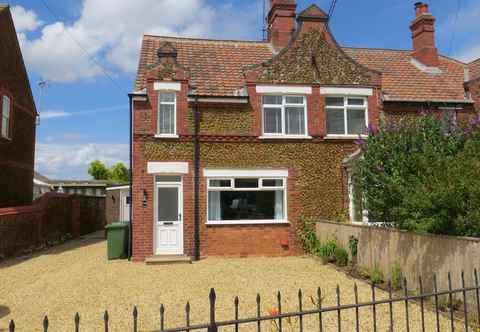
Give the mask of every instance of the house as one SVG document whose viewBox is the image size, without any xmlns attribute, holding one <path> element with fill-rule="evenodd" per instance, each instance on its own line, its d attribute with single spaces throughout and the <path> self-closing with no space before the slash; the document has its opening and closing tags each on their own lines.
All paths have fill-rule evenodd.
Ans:
<svg viewBox="0 0 480 332">
<path fill-rule="evenodd" d="M 74 195 L 78 195 L 98 197 L 105 197 L 106 193 L 106 188 L 110 185 L 108 181 L 100 180 L 52 180 L 50 183 L 54 191 Z"/>
<path fill-rule="evenodd" d="M 36 199 L 43 195 L 43 194 L 54 191 L 54 189 L 52 185 L 51 186 L 51 181 L 50 179 L 35 171 L 34 170 L 33 189 L 33 199 Z"/>
<path fill-rule="evenodd" d="M 480 108 L 480 58 L 471 62 L 468 66 L 468 80 L 465 84 L 466 89 L 468 94 L 475 102 L 475 107 L 479 112 Z"/>
<path fill-rule="evenodd" d="M 99 180 L 53 180 L 46 177 L 37 172 L 34 172 L 34 198 L 37 198 L 47 192 L 58 192 L 73 195 L 77 195 L 97 197 L 105 197 L 107 187 L 111 185 L 109 181 Z"/>
<path fill-rule="evenodd" d="M 411 25 L 413 50 L 399 50 L 339 47 L 327 24 L 330 17 L 314 4 L 296 15 L 296 0 L 272 0 L 268 18 L 268 39 L 264 41 L 236 41 L 197 39 L 144 35 L 135 89 L 130 96 L 133 120 L 132 148 L 133 162 L 132 259 L 139 262 L 156 255 L 186 255 L 196 258 L 215 255 L 232 256 L 259 255 L 292 255 L 302 252 L 297 232 L 303 220 L 333 219 L 348 208 L 348 178 L 342 161 L 357 150 L 355 140 L 370 126 L 378 126 L 381 121 L 391 121 L 427 110 L 447 112 L 461 120 L 474 116 L 474 102 L 464 86 L 469 68 L 467 64 L 438 54 L 435 44 L 434 29 L 435 19 L 423 2 L 415 5 L 416 14 Z"/>
<path fill-rule="evenodd" d="M 117 185 L 115 186 L 110 186 L 106 188 L 106 201 L 105 205 L 106 217 L 106 223 L 110 224 L 114 222 L 130 222 L 130 207 L 131 203 L 130 192 L 130 185 Z"/>
<path fill-rule="evenodd" d="M 16 33 L 10 10 L 8 6 L 0 4 L 0 130 L 0 208 L 28 205 L 32 202 L 36 122 L 37 113 L 28 77 Z"/>
</svg>

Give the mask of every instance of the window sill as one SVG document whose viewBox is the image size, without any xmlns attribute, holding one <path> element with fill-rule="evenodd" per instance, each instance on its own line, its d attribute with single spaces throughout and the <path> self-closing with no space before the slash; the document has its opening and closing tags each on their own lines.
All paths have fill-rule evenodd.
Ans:
<svg viewBox="0 0 480 332">
<path fill-rule="evenodd" d="M 175 134 L 157 134 L 153 136 L 156 138 L 179 138 L 179 135 Z"/>
<path fill-rule="evenodd" d="M 264 224 L 273 225 L 287 225 L 291 223 L 287 220 L 236 220 L 234 221 L 210 221 L 206 222 L 207 227 L 208 226 L 215 225 L 228 225 L 232 226 L 239 225 L 266 225 Z"/>
<path fill-rule="evenodd" d="M 308 135 L 263 135 L 258 137 L 260 138 L 258 139 L 312 139 L 312 137 Z"/>
<path fill-rule="evenodd" d="M 354 140 L 360 138 L 364 139 L 369 137 L 367 136 L 369 135 L 326 135 L 324 138 L 324 139 L 329 140 Z"/>
</svg>

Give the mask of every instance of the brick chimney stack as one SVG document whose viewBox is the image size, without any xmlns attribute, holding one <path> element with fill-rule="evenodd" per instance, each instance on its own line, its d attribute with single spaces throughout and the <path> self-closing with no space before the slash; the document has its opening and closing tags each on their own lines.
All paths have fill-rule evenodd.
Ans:
<svg viewBox="0 0 480 332">
<path fill-rule="evenodd" d="M 413 52 L 412 56 L 417 60 L 423 64 L 430 67 L 437 67 L 439 64 L 439 60 L 435 40 L 435 17 L 429 12 L 428 5 L 422 2 L 417 2 L 415 5 L 416 19 L 411 23 L 410 28 L 412 32 L 413 46 Z"/>
<path fill-rule="evenodd" d="M 295 26 L 296 10 L 296 0 L 270 0 L 270 10 L 267 17 L 268 27 L 268 40 L 277 51 L 287 46 L 295 31 L 296 25 Z"/>
</svg>

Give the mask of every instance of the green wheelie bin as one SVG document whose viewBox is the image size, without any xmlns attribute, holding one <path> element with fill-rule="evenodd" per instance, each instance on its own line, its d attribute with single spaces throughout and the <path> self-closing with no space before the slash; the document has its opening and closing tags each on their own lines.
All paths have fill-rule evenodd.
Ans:
<svg viewBox="0 0 480 332">
<path fill-rule="evenodd" d="M 129 223 L 116 222 L 106 226 L 107 238 L 107 252 L 109 260 L 118 259 L 123 259 L 127 258 L 128 244 L 129 236 Z"/>
</svg>

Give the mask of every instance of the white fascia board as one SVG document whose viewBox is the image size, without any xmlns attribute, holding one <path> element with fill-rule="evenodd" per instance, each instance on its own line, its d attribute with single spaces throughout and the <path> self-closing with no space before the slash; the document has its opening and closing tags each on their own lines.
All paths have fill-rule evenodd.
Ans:
<svg viewBox="0 0 480 332">
<path fill-rule="evenodd" d="M 272 93 L 277 94 L 297 94 L 308 95 L 312 94 L 312 87 L 310 86 L 292 86 L 270 85 L 257 85 L 256 88 L 256 92 L 260 94 L 268 94 Z"/>
<path fill-rule="evenodd" d="M 337 95 L 358 96 L 372 96 L 373 94 L 373 89 L 371 88 L 354 88 L 332 87 L 321 87 L 320 90 L 320 94 L 325 95 Z"/>
<path fill-rule="evenodd" d="M 106 188 L 106 191 L 121 190 L 129 189 L 131 187 L 128 185 L 123 185 L 125 186 L 110 187 Z"/>
<path fill-rule="evenodd" d="M 148 162 L 147 167 L 147 172 L 150 174 L 188 174 L 188 163 L 186 162 Z"/>
<path fill-rule="evenodd" d="M 236 178 L 237 177 L 262 177 L 266 178 L 271 177 L 288 177 L 288 169 L 252 169 L 248 170 L 244 169 L 204 169 L 203 174 L 204 172 L 204 177 L 228 178 L 232 177 Z"/>
<path fill-rule="evenodd" d="M 179 91 L 181 91 L 181 83 L 175 82 L 154 82 L 154 90 L 158 91 L 159 90 Z"/>
</svg>

